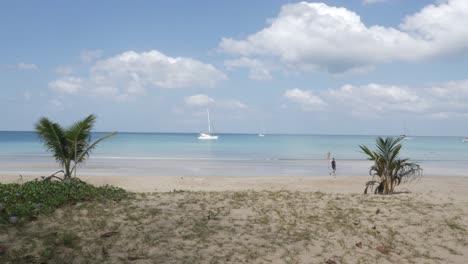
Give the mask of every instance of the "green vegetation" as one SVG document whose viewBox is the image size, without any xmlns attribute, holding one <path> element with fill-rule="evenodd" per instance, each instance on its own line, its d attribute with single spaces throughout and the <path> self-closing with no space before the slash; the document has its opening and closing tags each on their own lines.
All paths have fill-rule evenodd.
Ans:
<svg viewBox="0 0 468 264">
<path fill-rule="evenodd" d="M 80 202 L 90 201 L 119 200 L 127 196 L 126 190 L 110 186 L 98 187 L 85 183 L 76 179 L 68 181 L 41 181 L 37 180 L 20 184 L 0 184 L 0 224 L 19 224 L 27 221 L 36 219 L 38 215 L 42 214 L 51 213 L 56 209 L 66 204 L 72 204 Z"/>
<path fill-rule="evenodd" d="M 18 224 L 30 220 L 36 219 L 39 214 L 52 212 L 56 209 L 66 204 L 70 204 L 87 201 L 99 201 L 107 199 L 116 200 L 124 198 L 127 194 L 123 189 L 109 186 L 97 187 L 87 184 L 76 177 L 76 166 L 86 160 L 90 153 L 97 145 L 101 141 L 116 134 L 116 132 L 110 133 L 91 143 L 91 130 L 95 123 L 96 118 L 93 114 L 89 116 L 66 129 L 62 128 L 59 124 L 52 122 L 46 118 L 41 118 L 35 126 L 36 132 L 44 143 L 48 150 L 52 152 L 56 160 L 64 169 L 57 172 L 41 181 L 37 180 L 21 184 L 0 184 L 0 223 Z M 64 174 L 63 179 L 54 175 L 60 172 Z M 59 182 L 50 180 L 54 178 L 62 180 Z"/>
<path fill-rule="evenodd" d="M 369 187 L 373 187 L 374 183 L 378 185 L 374 192 L 377 194 L 389 194 L 394 192 L 394 188 L 400 184 L 400 183 L 410 181 L 422 176 L 422 168 L 417 164 L 412 162 L 407 158 L 400 158 L 399 155 L 402 146 L 399 142 L 403 139 L 402 137 L 396 138 L 388 137 L 385 139 L 379 136 L 376 140 L 376 150 L 371 150 L 366 146 L 360 145 L 361 150 L 368 156 L 368 160 L 374 161 L 374 164 L 370 168 L 369 172 L 373 177 L 377 176 L 379 181 L 370 181 L 366 183 L 366 187 L 364 193 L 367 193 Z"/>
<path fill-rule="evenodd" d="M 96 118 L 94 115 L 90 115 L 82 120 L 77 122 L 68 128 L 64 128 L 59 124 L 51 121 L 45 117 L 41 118 L 35 126 L 36 132 L 48 150 L 52 152 L 56 160 L 64 169 L 50 176 L 49 178 L 59 178 L 55 176 L 58 173 L 64 173 L 63 180 L 69 181 L 73 176 L 74 172 L 76 177 L 76 166 L 86 160 L 92 150 L 96 147 L 99 142 L 116 134 L 116 132 L 113 132 L 106 135 L 91 143 L 91 131 L 94 126 Z"/>
</svg>

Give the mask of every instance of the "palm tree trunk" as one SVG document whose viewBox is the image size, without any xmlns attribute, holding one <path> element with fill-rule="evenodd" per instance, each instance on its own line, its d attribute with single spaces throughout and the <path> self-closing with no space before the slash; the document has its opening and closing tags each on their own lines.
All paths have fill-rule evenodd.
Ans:
<svg viewBox="0 0 468 264">
<path fill-rule="evenodd" d="M 390 189 L 389 185 L 390 181 L 390 176 L 389 178 L 388 174 L 385 174 L 385 178 L 384 176 L 385 180 L 384 189 L 384 194 L 388 194 L 390 193 Z"/>
<path fill-rule="evenodd" d="M 70 180 L 71 176 L 70 169 L 71 161 L 69 160 L 65 162 L 64 167 L 65 169 L 64 180 Z"/>
</svg>

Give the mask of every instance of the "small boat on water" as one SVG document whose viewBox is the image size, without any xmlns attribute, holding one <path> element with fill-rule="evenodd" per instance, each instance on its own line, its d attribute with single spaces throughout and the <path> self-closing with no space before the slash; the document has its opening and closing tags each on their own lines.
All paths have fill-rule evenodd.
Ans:
<svg viewBox="0 0 468 264">
<path fill-rule="evenodd" d="M 262 133 L 259 133 L 258 135 L 259 137 L 263 137 L 266 136 Z"/>
<path fill-rule="evenodd" d="M 203 140 L 217 140 L 219 136 L 211 134 L 211 124 L 209 111 L 207 108 L 208 125 L 208 133 L 200 133 L 198 139 Z"/>
<path fill-rule="evenodd" d="M 468 142 L 468 137 L 467 137 L 463 139 L 462 138 L 462 142 Z"/>
<path fill-rule="evenodd" d="M 404 133 L 402 135 L 398 136 L 404 140 L 408 140 L 413 138 L 408 136 L 407 137 L 407 132 L 406 121 L 404 122 L 404 126 L 403 130 L 404 128 Z"/>
</svg>

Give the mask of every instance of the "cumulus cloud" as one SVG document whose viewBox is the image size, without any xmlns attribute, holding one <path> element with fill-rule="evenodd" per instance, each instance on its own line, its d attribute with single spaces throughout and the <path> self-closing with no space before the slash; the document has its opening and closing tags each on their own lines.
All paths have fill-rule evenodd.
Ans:
<svg viewBox="0 0 468 264">
<path fill-rule="evenodd" d="M 50 82 L 49 82 L 48 86 L 52 89 L 58 92 L 68 94 L 77 94 L 79 91 L 83 89 L 83 80 L 79 78 L 73 77 L 66 77 L 61 79 Z"/>
<path fill-rule="evenodd" d="M 236 100 L 216 100 L 204 94 L 198 94 L 196 95 L 188 96 L 184 98 L 185 104 L 189 106 L 209 106 L 209 105 L 223 108 L 236 109 L 247 109 L 248 105 L 240 101 Z"/>
<path fill-rule="evenodd" d="M 269 68 L 272 68 L 266 64 L 266 63 L 259 60 L 243 57 L 243 58 L 232 60 L 228 60 L 224 62 L 224 65 L 229 68 L 240 68 L 244 67 L 249 69 L 249 78 L 255 80 L 268 80 L 272 79 L 271 73 Z"/>
<path fill-rule="evenodd" d="M 255 59 L 276 59 L 285 67 L 305 71 L 326 71 L 332 73 L 341 73 L 365 69 L 377 64 L 398 61 L 417 61 L 449 55 L 463 53 L 468 50 L 468 19 L 468 0 L 446 0 L 438 1 L 438 5 L 428 5 L 417 13 L 406 17 L 398 27 L 386 27 L 378 25 L 365 25 L 358 14 L 345 8 L 329 6 L 323 3 L 310 3 L 304 2 L 284 5 L 277 17 L 270 19 L 267 27 L 253 34 L 242 40 L 223 38 L 220 44 L 220 49 L 227 53 Z"/>
<path fill-rule="evenodd" d="M 307 91 L 299 89 L 290 89 L 285 92 L 284 96 L 291 101 L 299 104 L 305 110 L 319 110 L 323 108 L 326 104 L 320 97 L 315 95 L 312 91 Z"/>
<path fill-rule="evenodd" d="M 226 79 L 226 76 L 212 65 L 201 62 L 190 58 L 180 57 L 173 57 L 167 56 L 156 50 L 138 53 L 134 51 L 128 51 L 106 59 L 97 61 L 89 68 L 89 76 L 85 78 L 70 77 L 65 77 L 54 81 L 49 84 L 50 88 L 60 91 L 74 90 L 62 87 L 76 87 L 76 79 L 81 79 L 80 86 L 87 90 L 88 94 L 109 95 L 122 100 L 139 96 L 144 95 L 147 89 L 156 88 L 164 88 L 169 89 L 198 87 L 205 88 L 214 87 L 220 81 Z"/>
<path fill-rule="evenodd" d="M 82 62 L 87 63 L 91 62 L 101 57 L 102 53 L 102 50 L 85 50 L 80 52 L 80 56 L 79 57 Z"/>
<path fill-rule="evenodd" d="M 202 94 L 199 94 L 190 96 L 184 98 L 185 103 L 190 106 L 205 106 L 215 102 L 216 101 L 212 98 L 206 95 Z"/>
<path fill-rule="evenodd" d="M 323 96 L 327 98 L 328 101 L 333 101 L 335 107 L 347 109 L 345 111 L 357 116 L 380 116 L 389 113 L 401 112 L 412 113 L 423 113 L 429 109 L 429 103 L 428 99 L 423 97 L 412 89 L 407 87 L 401 87 L 389 85 L 373 84 L 359 86 L 345 85 L 338 89 L 330 89 L 323 93 Z"/>
<path fill-rule="evenodd" d="M 170 57 L 154 50 L 152 51 L 139 53 L 132 51 L 125 52 L 119 55 L 97 62 L 91 69 L 91 79 L 97 83 L 115 83 L 116 81 L 131 82 L 138 82 L 144 86 L 151 86 L 163 88 L 211 87 L 215 86 L 217 82 L 226 78 L 225 75 L 210 64 L 206 64 L 190 58 L 178 57 Z"/>
<path fill-rule="evenodd" d="M 17 69 L 22 70 L 37 70 L 38 68 L 38 66 L 34 64 L 30 63 L 27 63 L 21 62 L 16 65 L 16 67 Z"/>
<path fill-rule="evenodd" d="M 291 103 L 298 104 L 304 111 L 313 111 L 318 110 L 332 112 L 338 112 L 345 115 L 348 114 L 361 117 L 381 117 L 390 114 L 413 114 L 431 117 L 432 118 L 447 118 L 458 115 L 468 115 L 468 105 L 464 102 L 468 101 L 468 80 L 462 80 L 458 81 L 453 81 L 419 87 L 401 86 L 378 84 L 373 83 L 359 86 L 351 85 L 347 84 L 339 88 L 325 90 L 315 93 L 309 90 L 291 89 L 286 91 L 284 95 Z"/>
</svg>

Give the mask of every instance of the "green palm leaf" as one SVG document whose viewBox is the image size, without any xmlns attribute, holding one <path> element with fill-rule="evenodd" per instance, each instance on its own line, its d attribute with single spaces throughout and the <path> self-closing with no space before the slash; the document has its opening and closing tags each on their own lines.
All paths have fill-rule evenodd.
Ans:
<svg viewBox="0 0 468 264">
<path fill-rule="evenodd" d="M 78 164 L 84 162 L 89 156 L 92 150 L 96 147 L 99 142 L 116 134 L 116 132 L 110 133 L 99 139 L 93 143 L 91 143 L 92 136 L 91 131 L 95 125 L 96 115 L 90 115 L 82 120 L 75 123 L 67 129 L 65 129 L 58 124 L 50 121 L 46 118 L 42 118 L 35 124 L 35 130 L 39 137 L 43 142 L 48 151 L 52 152 L 57 162 L 63 167 L 64 179 L 68 180 L 71 179 L 73 171 L 76 175 L 76 168 Z"/>
<path fill-rule="evenodd" d="M 43 116 L 35 125 L 36 132 L 46 148 L 53 153 L 56 160 L 58 162 L 62 165 L 66 162 L 68 156 L 67 149 L 67 145 L 68 145 L 64 130 L 59 124 L 52 122 Z"/>
<path fill-rule="evenodd" d="M 367 159 L 373 161 L 373 165 L 369 169 L 369 175 L 376 176 L 380 179 L 378 190 L 383 193 L 388 194 L 393 192 L 395 187 L 404 182 L 409 182 L 422 176 L 422 168 L 417 164 L 412 162 L 408 159 L 399 158 L 399 155 L 402 148 L 400 141 L 404 138 L 400 137 L 395 139 L 391 137 L 384 138 L 378 137 L 376 140 L 376 151 L 370 150 L 367 146 L 361 145 L 359 146 L 363 153 L 367 155 Z M 365 192 L 367 193 L 370 183 L 374 184 L 377 181 L 371 181 L 366 184 Z"/>
</svg>

